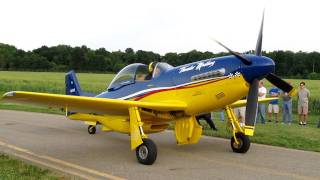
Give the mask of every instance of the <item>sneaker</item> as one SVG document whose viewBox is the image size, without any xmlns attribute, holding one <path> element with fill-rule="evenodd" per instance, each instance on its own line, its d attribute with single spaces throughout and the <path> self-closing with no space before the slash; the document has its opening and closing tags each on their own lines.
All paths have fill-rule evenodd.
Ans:
<svg viewBox="0 0 320 180">
<path fill-rule="evenodd" d="M 304 122 L 301 124 L 306 125 L 306 122 Z"/>
<path fill-rule="evenodd" d="M 299 125 L 303 125 L 303 123 L 301 122 L 299 122 Z"/>
</svg>

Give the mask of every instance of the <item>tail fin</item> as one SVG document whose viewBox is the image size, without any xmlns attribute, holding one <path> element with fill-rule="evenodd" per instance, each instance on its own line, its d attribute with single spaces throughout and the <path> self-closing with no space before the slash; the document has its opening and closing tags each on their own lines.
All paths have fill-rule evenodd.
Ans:
<svg viewBox="0 0 320 180">
<path fill-rule="evenodd" d="M 72 70 L 68 72 L 65 77 L 66 91 L 66 95 L 70 95 L 81 96 L 82 92 L 82 91 L 79 84 L 76 76 L 74 71 Z"/>
<path fill-rule="evenodd" d="M 66 95 L 83 96 L 95 96 L 94 94 L 88 93 L 82 91 L 79 83 L 76 76 L 75 72 L 72 70 L 68 72 L 65 77 L 66 93 Z"/>
</svg>

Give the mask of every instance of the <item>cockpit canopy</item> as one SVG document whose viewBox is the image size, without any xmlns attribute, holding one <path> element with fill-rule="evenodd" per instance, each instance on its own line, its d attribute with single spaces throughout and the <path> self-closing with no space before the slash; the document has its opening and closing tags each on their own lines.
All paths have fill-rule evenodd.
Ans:
<svg viewBox="0 0 320 180">
<path fill-rule="evenodd" d="M 150 72 L 149 73 L 149 69 L 147 65 L 139 63 L 131 64 L 123 68 L 114 78 L 110 84 L 107 91 L 111 91 L 119 89 L 124 86 L 128 85 L 133 84 L 137 81 L 137 82 L 142 81 L 147 81 L 158 77 L 165 72 L 173 68 L 174 67 L 164 62 L 160 62 L 155 65 L 154 71 Z"/>
</svg>

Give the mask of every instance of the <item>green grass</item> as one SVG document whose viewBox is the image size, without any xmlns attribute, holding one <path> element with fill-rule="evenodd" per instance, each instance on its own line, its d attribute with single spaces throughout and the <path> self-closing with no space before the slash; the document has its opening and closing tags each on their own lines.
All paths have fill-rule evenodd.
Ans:
<svg viewBox="0 0 320 180">
<path fill-rule="evenodd" d="M 7 103 L 0 103 L 0 109 L 11 110 L 27 111 L 32 112 L 46 113 L 55 114 L 64 114 L 66 113 L 61 110 L 52 108 L 43 107 L 28 105 L 19 104 Z"/>
<path fill-rule="evenodd" d="M 305 127 L 301 127 L 296 123 L 297 117 L 294 117 L 295 121 L 291 126 L 277 124 L 257 125 L 255 135 L 251 139 L 253 142 L 298 149 L 320 152 L 320 129 L 316 127 L 320 116 L 313 113 L 310 117 L 309 125 Z M 8 91 L 16 90 L 20 90 L 40 92 L 59 93 L 64 94 L 65 89 L 64 80 L 64 73 L 40 72 L 14 72 L 0 71 L 0 92 L 1 94 Z M 106 89 L 107 85 L 112 79 L 114 75 L 112 74 L 98 74 L 78 73 L 78 79 L 81 85 L 82 89 L 89 92 L 98 93 Z M 63 112 L 59 110 L 26 105 L 6 104 L 0 102 L 0 109 L 10 109 L 28 111 L 50 113 L 59 114 L 63 114 Z M 298 87 L 300 81 L 305 81 L 307 87 L 311 92 L 312 99 L 320 99 L 320 80 L 310 80 L 288 79 L 295 87 Z M 217 127 L 220 129 L 216 132 L 209 130 L 204 130 L 204 134 L 208 135 L 226 138 L 230 138 L 230 133 L 226 129 L 226 123 L 216 120 Z M 267 87 L 271 87 L 269 83 L 265 81 Z"/>
<path fill-rule="evenodd" d="M 16 180 L 36 180 L 41 179 L 50 180 L 65 179 L 65 178 L 60 176 L 60 177 L 55 174 L 54 174 L 48 170 L 45 170 L 32 165 L 25 164 L 24 162 L 11 158 L 6 155 L 0 154 L 0 179 Z"/>
<path fill-rule="evenodd" d="M 257 143 L 290 148 L 304 150 L 320 152 L 320 128 L 317 128 L 318 121 L 320 120 L 320 115 L 311 114 L 308 119 L 308 125 L 304 126 L 298 125 L 298 116 L 296 115 L 293 116 L 293 122 L 291 125 L 271 122 L 266 124 L 257 124 L 254 137 L 250 137 L 250 141 Z M 230 132 L 225 121 L 220 121 L 220 117 L 218 113 L 214 113 L 214 121 L 219 131 L 212 131 L 206 123 L 202 122 L 204 129 L 204 134 L 211 136 L 227 138 L 231 138 Z"/>
<path fill-rule="evenodd" d="M 6 92 L 16 90 L 39 92 L 43 92 L 61 94 L 65 94 L 65 73 L 55 72 L 28 72 L 6 71 L 0 71 L 0 93 L 1 95 Z M 81 86 L 82 90 L 98 94 L 106 89 L 108 85 L 111 81 L 115 74 L 98 74 L 80 73 L 76 73 Z M 0 102 L 0 109 L 18 110 L 27 111 L 48 113 L 59 114 L 64 114 L 60 110 L 28 105 L 15 104 L 11 104 L 5 103 Z"/>
<path fill-rule="evenodd" d="M 6 92 L 14 90 L 32 91 L 39 92 L 46 92 L 64 94 L 65 92 L 65 73 L 53 72 L 27 72 L 5 71 L 0 71 L 0 92 Z M 82 89 L 89 92 L 95 93 L 99 93 L 106 90 L 107 86 L 114 76 L 114 74 L 96 74 L 82 73 L 78 73 L 77 75 Z"/>
</svg>

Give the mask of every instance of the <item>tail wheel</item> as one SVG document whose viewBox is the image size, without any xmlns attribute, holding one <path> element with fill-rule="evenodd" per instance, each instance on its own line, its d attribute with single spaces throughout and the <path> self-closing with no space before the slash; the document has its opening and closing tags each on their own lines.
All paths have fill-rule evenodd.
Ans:
<svg viewBox="0 0 320 180">
<path fill-rule="evenodd" d="M 238 142 L 240 143 L 238 144 L 237 144 L 233 136 L 231 139 L 231 147 L 234 152 L 239 153 L 245 153 L 249 150 L 250 146 L 250 141 L 249 137 L 245 135 L 242 133 L 236 133 L 236 137 Z"/>
<path fill-rule="evenodd" d="M 88 127 L 88 133 L 91 134 L 95 134 L 96 132 L 96 126 L 90 125 Z"/>
<path fill-rule="evenodd" d="M 152 140 L 148 139 L 143 139 L 143 144 L 142 144 L 136 148 L 136 156 L 138 160 L 141 164 L 148 165 L 152 165 L 155 161 L 157 157 L 157 148 L 155 144 Z"/>
</svg>

